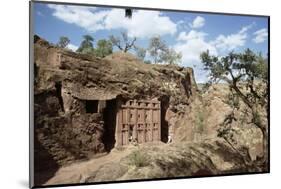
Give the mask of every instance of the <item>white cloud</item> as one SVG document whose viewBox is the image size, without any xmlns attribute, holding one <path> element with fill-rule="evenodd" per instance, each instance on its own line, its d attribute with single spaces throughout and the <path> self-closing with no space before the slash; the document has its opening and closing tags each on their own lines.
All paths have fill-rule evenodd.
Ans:
<svg viewBox="0 0 281 189">
<path fill-rule="evenodd" d="M 142 10 L 134 11 L 133 13 L 133 17 L 130 19 L 125 19 L 124 16 L 124 10 L 120 9 L 112 9 L 108 15 L 105 20 L 105 24 L 107 29 L 123 29 L 127 30 L 129 36 L 133 38 L 133 36 L 142 38 L 145 37 L 150 37 L 156 35 L 174 34 L 177 30 L 177 25 L 171 21 L 169 17 L 163 16 L 161 12 L 157 11 L 146 11 Z"/>
<path fill-rule="evenodd" d="M 76 51 L 78 48 L 79 47 L 73 44 L 69 44 L 68 43 L 67 48 L 73 51 Z"/>
<path fill-rule="evenodd" d="M 207 36 L 207 33 L 192 30 L 188 33 L 185 32 L 181 32 L 177 38 L 178 42 L 174 47 L 175 50 L 182 53 L 182 65 L 184 66 L 193 67 L 195 71 L 195 76 L 197 81 L 202 82 L 206 81 L 206 73 L 204 73 L 203 69 L 200 58 L 200 54 L 208 49 L 211 55 L 218 55 L 216 48 L 210 43 L 205 40 L 205 36 Z"/>
<path fill-rule="evenodd" d="M 53 15 L 59 19 L 71 24 L 74 24 L 87 30 L 87 31 L 94 32 L 100 29 L 104 29 L 103 19 L 106 15 L 108 11 L 101 11 L 96 13 L 94 12 L 95 8 L 89 7 L 74 6 L 62 5 L 55 5 L 51 4 L 53 5 L 48 5 L 48 7 L 54 10 Z"/>
<path fill-rule="evenodd" d="M 85 7 L 62 5 L 49 5 L 49 9 L 50 8 L 54 10 L 53 15 L 58 18 L 68 23 L 74 24 L 85 29 L 90 32 L 94 32 L 99 30 L 110 29 L 122 29 L 127 31 L 130 37 L 137 37 L 141 38 L 150 37 L 157 34 L 158 35 L 172 34 L 176 33 L 177 29 L 177 25 L 168 17 L 163 15 L 160 11 L 156 11 L 138 10 L 133 12 L 133 16 L 131 19 L 125 18 L 123 9 L 114 9 L 98 11 L 95 9 L 89 7 Z"/>
<path fill-rule="evenodd" d="M 242 27 L 238 32 L 228 35 L 224 35 L 222 34 L 218 36 L 213 40 L 206 40 L 207 33 L 199 31 L 194 30 L 190 30 L 188 33 L 184 32 L 179 33 L 177 39 L 177 43 L 174 47 L 175 50 L 182 53 L 182 65 L 185 66 L 193 67 L 196 79 L 199 82 L 203 82 L 207 81 L 207 73 L 203 70 L 203 66 L 200 59 L 200 54 L 208 49 L 211 55 L 220 56 L 224 53 L 237 48 L 245 45 L 247 37 L 248 30 L 252 27 L 254 23 L 247 26 Z"/>
<path fill-rule="evenodd" d="M 180 41 L 186 41 L 194 39 L 204 39 L 205 36 L 207 36 L 207 33 L 195 31 L 196 30 L 191 30 L 188 34 L 185 32 L 181 32 L 178 37 L 177 40 Z"/>
<path fill-rule="evenodd" d="M 179 41 L 174 47 L 176 51 L 181 52 L 182 52 L 183 55 L 182 60 L 183 64 L 188 65 L 190 66 L 191 64 L 198 63 L 200 60 L 200 54 L 204 51 L 209 50 L 210 54 L 217 55 L 217 51 L 215 47 L 211 44 L 205 40 L 206 33 L 193 30 L 192 29 L 189 33 L 183 32 L 180 33 L 178 37 L 178 41 Z"/>
<path fill-rule="evenodd" d="M 199 16 L 198 16 L 193 20 L 192 24 L 189 24 L 191 28 L 200 28 L 204 26 L 205 24 L 205 19 L 203 17 Z"/>
<path fill-rule="evenodd" d="M 248 35 L 244 33 L 242 34 L 236 33 L 238 34 L 231 34 L 227 36 L 223 35 L 222 34 L 218 36 L 214 42 L 214 45 L 218 48 L 227 51 L 232 50 L 240 46 L 244 46 L 247 36 Z"/>
<path fill-rule="evenodd" d="M 187 30 L 189 29 L 187 22 L 184 20 L 180 20 L 176 23 L 177 25 L 177 27 L 178 31 Z"/>
<path fill-rule="evenodd" d="M 217 37 L 212 43 L 214 46 L 222 51 L 230 51 L 236 49 L 236 48 L 244 46 L 246 42 L 247 36 L 247 31 L 252 27 L 254 23 L 251 24 L 243 27 L 236 33 L 235 33 L 228 35 L 224 35 L 222 34 Z"/>
<path fill-rule="evenodd" d="M 266 28 L 262 28 L 264 29 L 261 29 L 253 33 L 253 35 L 255 35 L 255 37 L 253 39 L 254 42 L 256 43 L 260 43 L 264 42 L 267 38 L 268 36 L 268 32 Z"/>
</svg>

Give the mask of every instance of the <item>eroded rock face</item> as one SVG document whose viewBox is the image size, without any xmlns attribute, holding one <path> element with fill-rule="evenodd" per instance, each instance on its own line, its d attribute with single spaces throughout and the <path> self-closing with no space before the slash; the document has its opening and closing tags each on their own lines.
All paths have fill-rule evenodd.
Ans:
<svg viewBox="0 0 281 189">
<path fill-rule="evenodd" d="M 35 182 L 39 185 L 53 177 L 53 173 L 63 165 L 67 165 L 76 161 L 88 159 L 97 154 L 117 149 L 116 144 L 116 124 L 117 114 L 121 104 L 132 101 L 136 102 L 155 100 L 160 103 L 161 134 L 159 144 L 155 146 L 142 148 L 143 152 L 150 154 L 150 159 L 147 165 L 138 167 L 132 170 L 130 165 L 131 157 L 126 158 L 120 162 L 110 162 L 91 174 L 70 182 L 89 182 L 98 181 L 172 177 L 176 176 L 191 176 L 214 175 L 228 173 L 256 171 L 256 167 L 244 163 L 253 162 L 263 153 L 261 149 L 262 139 L 260 131 L 251 124 L 247 124 L 252 117 L 245 118 L 243 112 L 233 112 L 238 119 L 231 125 L 236 132 L 235 139 L 238 144 L 230 144 L 218 137 L 218 130 L 221 124 L 231 112 L 230 106 L 225 103 L 228 91 L 224 85 L 214 87 L 204 93 L 200 93 L 195 82 L 192 68 L 184 68 L 174 65 L 145 64 L 132 55 L 120 52 L 114 53 L 102 59 L 86 55 L 79 54 L 56 48 L 39 37 L 35 37 L 34 49 L 35 53 L 34 71 L 35 75 L 34 89 L 35 143 Z M 249 148 L 245 156 L 237 152 L 242 151 L 244 147 Z M 168 136 L 172 137 L 172 145 L 165 144 L 168 140 Z M 118 170 L 113 175 L 109 173 L 113 170 Z M 246 161 L 245 157 L 251 159 Z"/>
<path fill-rule="evenodd" d="M 205 176 L 227 174 L 252 172 L 257 171 L 255 168 L 245 164 L 245 161 L 225 140 L 216 138 L 216 139 L 203 140 L 199 143 L 190 143 L 188 142 L 176 143 L 168 145 L 163 144 L 163 145 L 156 144 L 144 145 L 134 149 L 132 151 L 129 155 L 123 158 L 118 162 L 111 163 L 103 165 L 97 170 L 87 173 L 85 181 L 87 182 L 110 181 L 123 180 L 138 179 L 167 178 L 193 176 Z M 112 171 L 113 167 L 116 171 Z"/>
<path fill-rule="evenodd" d="M 86 55 L 79 54 L 56 48 L 37 36 L 35 36 L 34 46 L 35 54 L 35 59 L 34 66 L 35 72 L 34 93 L 35 115 L 35 131 L 36 143 L 35 147 L 40 146 L 36 151 L 40 154 L 43 147 L 46 154 L 36 155 L 36 163 L 35 168 L 39 170 L 45 170 L 46 167 L 41 167 L 43 156 L 51 158 L 57 166 L 65 165 L 74 161 L 91 157 L 93 154 L 103 152 L 114 146 L 113 144 L 107 145 L 109 139 L 104 135 L 115 136 L 107 130 L 110 124 L 106 123 L 105 116 L 107 120 L 114 120 L 109 114 L 109 105 L 114 115 L 113 109 L 117 108 L 114 101 L 125 101 L 130 99 L 143 100 L 158 99 L 161 103 L 161 115 L 163 119 L 169 127 L 163 128 L 161 132 L 161 141 L 166 142 L 169 134 L 174 134 L 173 128 L 179 116 L 184 114 L 186 108 L 191 102 L 196 93 L 196 85 L 193 76 L 193 70 L 190 68 L 184 68 L 174 65 L 165 65 L 145 64 L 130 54 L 118 52 L 102 59 Z"/>
</svg>

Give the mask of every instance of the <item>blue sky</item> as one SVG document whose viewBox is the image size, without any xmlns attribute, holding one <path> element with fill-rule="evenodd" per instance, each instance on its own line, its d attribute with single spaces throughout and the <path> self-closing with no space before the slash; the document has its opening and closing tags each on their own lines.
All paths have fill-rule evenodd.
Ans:
<svg viewBox="0 0 281 189">
<path fill-rule="evenodd" d="M 195 77 L 198 83 L 207 81 L 207 73 L 203 71 L 199 56 L 202 51 L 209 50 L 212 55 L 222 56 L 231 51 L 240 52 L 248 48 L 267 56 L 268 42 L 268 21 L 266 17 L 241 16 L 214 14 L 181 12 L 141 10 L 134 10 L 132 19 L 125 19 L 124 14 L 124 9 L 66 5 L 62 5 L 39 3 L 34 3 L 34 33 L 53 43 L 57 43 L 60 36 L 67 36 L 70 40 L 69 48 L 75 50 L 79 45 L 82 40 L 82 36 L 86 34 L 92 35 L 96 41 L 100 39 L 107 38 L 111 35 L 119 35 L 121 31 L 127 32 L 130 37 L 137 37 L 136 45 L 147 48 L 149 40 L 152 36 L 159 35 L 172 48 L 183 55 L 180 65 L 194 67 Z M 149 59 L 148 53 L 146 58 Z"/>
</svg>

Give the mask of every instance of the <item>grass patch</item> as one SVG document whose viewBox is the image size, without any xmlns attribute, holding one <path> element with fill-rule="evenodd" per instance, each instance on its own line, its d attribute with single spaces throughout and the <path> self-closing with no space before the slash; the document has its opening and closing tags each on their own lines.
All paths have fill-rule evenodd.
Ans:
<svg viewBox="0 0 281 189">
<path fill-rule="evenodd" d="M 139 151 L 134 151 L 133 153 L 129 155 L 129 164 L 137 167 L 144 167 L 149 165 L 149 158 L 147 154 L 138 150 Z"/>
</svg>

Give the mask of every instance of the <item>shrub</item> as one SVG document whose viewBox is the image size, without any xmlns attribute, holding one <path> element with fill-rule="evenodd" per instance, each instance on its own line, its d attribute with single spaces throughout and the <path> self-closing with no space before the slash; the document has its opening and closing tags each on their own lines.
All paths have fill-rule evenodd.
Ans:
<svg viewBox="0 0 281 189">
<path fill-rule="evenodd" d="M 136 166 L 137 167 L 144 167 L 149 165 L 149 159 L 147 154 L 142 152 L 138 150 L 139 151 L 134 151 L 133 153 L 129 155 L 129 164 L 132 165 Z"/>
</svg>

